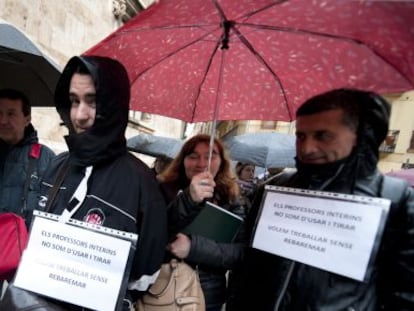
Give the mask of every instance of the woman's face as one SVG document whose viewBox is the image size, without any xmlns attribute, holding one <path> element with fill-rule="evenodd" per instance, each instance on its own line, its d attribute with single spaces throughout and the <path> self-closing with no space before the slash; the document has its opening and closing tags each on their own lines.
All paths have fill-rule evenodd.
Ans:
<svg viewBox="0 0 414 311">
<path fill-rule="evenodd" d="M 195 147 L 192 153 L 188 154 L 184 159 L 184 165 L 186 177 L 190 180 L 196 175 L 207 170 L 208 168 L 209 148 L 209 144 L 205 142 L 199 142 Z M 211 159 L 210 170 L 211 174 L 215 177 L 219 170 L 222 160 L 219 153 L 218 146 L 214 145 Z"/>
<path fill-rule="evenodd" d="M 243 167 L 243 168 L 240 172 L 240 173 L 239 179 L 246 181 L 252 181 L 254 178 L 255 166 L 253 165 L 247 165 Z"/>
</svg>

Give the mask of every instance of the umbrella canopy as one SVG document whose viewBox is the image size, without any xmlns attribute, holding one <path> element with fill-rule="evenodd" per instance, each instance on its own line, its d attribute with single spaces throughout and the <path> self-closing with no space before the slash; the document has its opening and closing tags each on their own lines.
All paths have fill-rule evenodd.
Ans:
<svg viewBox="0 0 414 311">
<path fill-rule="evenodd" d="M 228 137 L 223 140 L 226 144 L 229 150 L 232 159 L 240 162 L 253 164 L 257 166 L 268 168 L 289 167 L 295 167 L 295 162 L 294 158 L 296 153 L 295 148 L 295 136 L 276 132 L 260 132 L 258 133 L 250 133 Z"/>
<path fill-rule="evenodd" d="M 14 26 L 0 19 L 0 73 L 0 88 L 13 88 L 21 91 L 26 94 L 30 101 L 32 106 L 54 106 L 53 96 L 56 84 L 60 76 L 60 71 L 56 64 L 50 59 L 20 30 Z"/>
<path fill-rule="evenodd" d="M 409 184 L 410 186 L 414 188 L 414 168 L 410 169 L 401 169 L 403 170 L 392 171 L 386 174 L 386 175 L 395 177 L 400 178 L 406 180 Z"/>
<path fill-rule="evenodd" d="M 131 82 L 132 98 L 131 109 L 168 116 L 189 122 L 220 120 L 293 120 L 296 109 L 306 99 L 316 94 L 338 87 L 354 87 L 383 93 L 403 91 L 414 88 L 414 2 L 406 1 L 270 0 L 161 0 L 136 16 L 118 30 L 90 49 L 84 54 L 106 56 L 118 59 L 126 66 Z"/>
<path fill-rule="evenodd" d="M 164 156 L 173 159 L 179 152 L 184 142 L 183 140 L 176 138 L 167 137 L 144 134 L 140 134 L 127 140 L 127 146 L 129 150 L 148 155 L 155 157 Z"/>
</svg>

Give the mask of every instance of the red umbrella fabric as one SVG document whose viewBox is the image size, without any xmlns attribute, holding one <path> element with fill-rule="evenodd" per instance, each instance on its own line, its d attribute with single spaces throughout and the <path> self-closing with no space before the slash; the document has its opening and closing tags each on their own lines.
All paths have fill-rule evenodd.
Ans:
<svg viewBox="0 0 414 311">
<path fill-rule="evenodd" d="M 84 54 L 106 56 L 118 59 L 127 67 L 132 86 L 131 109 L 173 117 L 188 122 L 219 120 L 293 120 L 297 107 L 309 97 L 333 88 L 352 87 L 375 91 L 380 93 L 405 91 L 414 88 L 414 2 L 403 1 L 273 0 L 162 0 L 133 18 L 121 28 L 90 49 Z"/>
</svg>

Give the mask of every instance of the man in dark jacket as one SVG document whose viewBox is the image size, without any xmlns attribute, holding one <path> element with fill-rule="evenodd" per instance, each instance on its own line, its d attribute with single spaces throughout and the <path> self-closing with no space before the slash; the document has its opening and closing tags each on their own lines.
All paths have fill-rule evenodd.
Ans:
<svg viewBox="0 0 414 311">
<path fill-rule="evenodd" d="M 39 196 L 40 180 L 54 155 L 53 151 L 46 146 L 38 144 L 38 138 L 35 130 L 31 123 L 31 106 L 27 97 L 19 91 L 12 89 L 2 89 L 0 92 L 0 213 L 7 212 L 12 212 L 21 216 L 26 219 L 27 224 L 29 224 L 32 210 L 36 207 Z"/>
<path fill-rule="evenodd" d="M 167 220 L 165 202 L 154 177 L 147 165 L 127 152 L 125 134 L 128 120 L 130 93 L 130 84 L 125 68 L 117 61 L 105 57 L 74 57 L 69 60 L 56 87 L 55 102 L 57 110 L 64 123 L 68 127 L 69 133 L 65 138 L 69 151 L 58 156 L 52 163 L 42 183 L 42 198 L 39 203 L 39 210 L 51 206 L 50 212 L 61 215 L 61 219 L 72 218 L 99 225 L 138 234 L 138 243 L 129 277 L 129 294 L 146 291 L 149 285 L 154 282 L 164 255 L 167 239 Z M 53 204 L 48 200 L 57 175 L 67 165 L 67 171 Z M 87 195 L 78 195 L 82 184 Z"/>
<path fill-rule="evenodd" d="M 286 311 L 321 310 L 361 310 L 368 311 L 385 310 L 389 311 L 414 310 L 414 192 L 407 184 L 401 181 L 386 182 L 377 169 L 379 146 L 387 135 L 390 110 L 389 104 L 382 98 L 374 93 L 348 89 L 338 89 L 320 95 L 308 100 L 297 110 L 296 131 L 297 172 L 274 179 L 271 184 L 304 189 L 309 189 L 373 197 L 389 197 L 392 201 L 382 238 L 379 242 L 379 250 L 372 264 L 373 272 L 362 282 L 298 262 L 252 248 L 248 249 L 244 263 L 245 273 L 241 291 L 237 300 L 240 305 L 234 310 Z M 248 226 L 251 232 L 258 214 L 263 188 L 253 204 Z"/>
</svg>

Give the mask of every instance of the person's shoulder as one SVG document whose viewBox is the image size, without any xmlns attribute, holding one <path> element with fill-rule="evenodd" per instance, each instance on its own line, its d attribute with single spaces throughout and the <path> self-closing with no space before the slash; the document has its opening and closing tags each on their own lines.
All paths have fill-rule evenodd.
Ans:
<svg viewBox="0 0 414 311">
<path fill-rule="evenodd" d="M 261 185 L 270 185 L 281 186 L 288 182 L 296 173 L 298 171 L 294 168 L 286 168 L 279 173 L 273 176 L 272 176 L 260 184 Z"/>
<path fill-rule="evenodd" d="M 58 161 L 62 161 L 68 158 L 69 156 L 69 152 L 67 151 L 63 152 L 62 152 L 55 156 L 55 160 Z"/>
<path fill-rule="evenodd" d="M 49 147 L 48 146 L 44 144 L 40 144 L 41 148 L 41 156 L 54 157 L 56 156 L 55 152 Z"/>
<path fill-rule="evenodd" d="M 408 182 L 402 179 L 395 177 L 391 176 L 383 175 L 383 178 L 381 192 L 381 197 L 389 199 L 394 203 L 405 202 L 407 198 L 411 198 L 411 200 L 414 200 L 414 189 L 410 186 Z"/>
<path fill-rule="evenodd" d="M 60 167 L 60 166 L 69 156 L 69 152 L 67 151 L 60 153 L 52 158 L 50 166 L 56 167 Z"/>
<path fill-rule="evenodd" d="M 150 169 L 148 165 L 143 162 L 143 161 L 132 154 L 128 152 L 125 156 L 126 161 L 131 165 L 133 165 L 141 169 L 149 170 Z"/>
<path fill-rule="evenodd" d="M 144 176 L 151 176 L 151 178 L 155 178 L 153 173 L 148 165 L 144 163 L 144 162 L 128 152 L 128 153 L 118 159 L 119 163 L 123 168 L 123 169 L 128 170 L 132 173 L 139 174 L 137 175 Z"/>
</svg>

